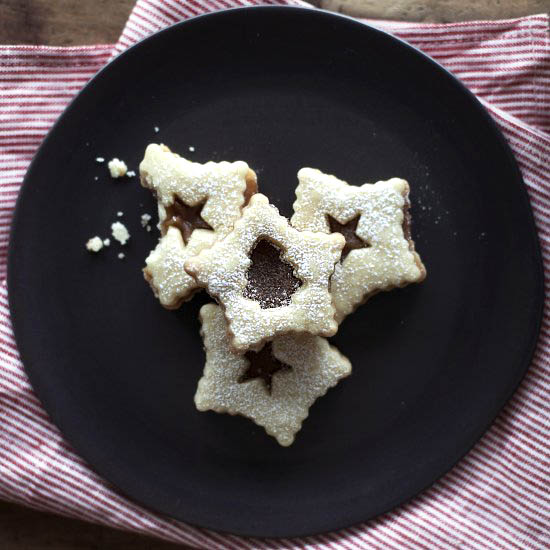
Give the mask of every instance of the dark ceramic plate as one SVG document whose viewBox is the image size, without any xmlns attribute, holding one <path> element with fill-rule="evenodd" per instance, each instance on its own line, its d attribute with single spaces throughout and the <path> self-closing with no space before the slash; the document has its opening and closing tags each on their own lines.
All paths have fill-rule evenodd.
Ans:
<svg viewBox="0 0 550 550">
<path fill-rule="evenodd" d="M 53 421 L 96 470 L 132 498 L 157 511 L 205 527 L 246 535 L 291 536 L 331 530 L 370 518 L 410 498 L 446 472 L 479 439 L 518 384 L 530 362 L 538 331 L 542 300 L 542 274 L 537 238 L 525 189 L 511 153 L 485 110 L 450 74 L 416 50 L 382 32 L 341 16 L 316 11 L 278 7 L 243 9 L 203 16 L 165 29 L 128 50 L 98 74 L 69 107 L 44 142 L 28 172 L 16 212 L 10 253 L 9 288 L 18 344 L 31 380 Z M 315 404 L 294 446 L 284 449 L 247 419 L 195 411 L 193 397 L 204 361 L 196 313 L 207 298 L 202 294 L 175 313 L 161 309 L 142 277 L 141 268 L 157 237 L 140 228 L 139 214 L 156 211 L 151 195 L 134 180 L 113 183 L 95 157 L 119 156 L 136 170 L 147 142 L 160 141 L 198 161 L 245 159 L 258 173 L 261 188 L 284 213 L 290 216 L 298 168 L 312 165 L 356 184 L 397 176 L 408 179 L 412 188 L 413 235 L 429 273 L 425 283 L 378 295 L 344 322 L 333 342 L 351 359 L 355 373 Z M 84 251 L 84 242 L 94 234 L 105 235 L 120 209 L 132 234 L 124 262 L 117 259 L 117 245 L 95 256 Z"/>
</svg>

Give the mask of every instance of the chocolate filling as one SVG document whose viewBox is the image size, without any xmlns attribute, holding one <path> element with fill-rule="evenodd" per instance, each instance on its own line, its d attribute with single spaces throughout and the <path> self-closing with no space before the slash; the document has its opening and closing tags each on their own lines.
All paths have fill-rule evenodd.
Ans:
<svg viewBox="0 0 550 550">
<path fill-rule="evenodd" d="M 342 262 L 352 250 L 370 247 L 370 244 L 362 240 L 356 233 L 357 226 L 360 218 L 360 214 L 343 225 L 337 220 L 328 214 L 327 215 L 327 221 L 332 233 L 337 232 L 342 234 L 345 238 L 346 243 L 342 251 L 341 258 Z"/>
<path fill-rule="evenodd" d="M 411 241 L 411 220 L 410 207 L 410 203 L 407 198 L 403 211 L 404 215 L 402 226 L 404 236 L 406 240 Z"/>
<path fill-rule="evenodd" d="M 254 246 L 250 254 L 251 264 L 246 274 L 248 282 L 243 294 L 247 298 L 257 301 L 262 309 L 280 307 L 290 305 L 291 297 L 303 283 L 294 275 L 293 266 L 283 259 L 281 249 L 275 244 L 265 239 L 259 239 Z"/>
<path fill-rule="evenodd" d="M 204 206 L 205 202 L 200 203 L 194 206 L 188 206 L 177 197 L 175 197 L 173 204 L 165 208 L 166 212 L 166 218 L 162 225 L 162 233 L 165 234 L 169 226 L 177 227 L 180 231 L 185 244 L 187 244 L 191 236 L 192 232 L 196 229 L 204 229 L 213 230 L 211 226 L 202 218 L 201 213 Z"/>
<path fill-rule="evenodd" d="M 249 351 L 245 354 L 245 358 L 249 361 L 249 366 L 245 373 L 239 377 L 238 382 L 242 383 L 252 379 L 261 378 L 270 394 L 272 390 L 272 381 L 273 375 L 282 370 L 289 370 L 291 367 L 280 361 L 273 355 L 272 347 L 272 343 L 268 342 L 259 352 Z"/>
</svg>

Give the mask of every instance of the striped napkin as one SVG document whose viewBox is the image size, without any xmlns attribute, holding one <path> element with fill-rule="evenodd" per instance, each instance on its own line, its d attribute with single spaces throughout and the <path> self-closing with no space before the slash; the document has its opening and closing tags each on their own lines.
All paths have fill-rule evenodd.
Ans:
<svg viewBox="0 0 550 550">
<path fill-rule="evenodd" d="M 36 508 L 142 533 L 204 549 L 316 549 L 320 550 L 391 549 L 550 549 L 550 399 L 550 298 L 547 298 L 542 330 L 532 366 L 517 392 L 479 443 L 454 469 L 412 501 L 374 520 L 338 532 L 300 539 L 257 540 L 218 534 L 155 515 L 121 496 L 114 487 L 97 476 L 65 441 L 42 408 L 29 383 L 18 354 L 11 327 L 5 279 L 9 227 L 16 197 L 29 162 L 48 130 L 71 98 L 114 55 L 143 37 L 167 25 L 211 10 L 255 4 L 257 0 L 138 0 L 117 44 L 80 47 L 0 46 L 0 498 Z M 546 271 L 550 280 L 550 48 L 548 15 L 537 15 L 520 19 L 446 24 L 419 24 L 369 21 L 423 50 L 452 71 L 478 96 L 497 122 L 514 151 L 530 195 L 541 242 Z M 266 3 L 309 6 L 296 0 L 270 0 Z"/>
</svg>

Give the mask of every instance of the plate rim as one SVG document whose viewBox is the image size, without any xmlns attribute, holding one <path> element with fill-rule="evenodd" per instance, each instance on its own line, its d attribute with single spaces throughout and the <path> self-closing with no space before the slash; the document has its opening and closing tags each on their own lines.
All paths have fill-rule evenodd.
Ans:
<svg viewBox="0 0 550 550">
<path fill-rule="evenodd" d="M 416 47 L 386 31 L 350 16 L 316 8 L 276 5 L 238 7 L 203 13 L 163 28 L 141 39 L 114 57 L 91 78 L 69 102 L 47 133 L 30 162 L 18 193 L 10 229 L 7 262 L 7 282 L 9 307 L 15 339 L 22 363 L 33 390 L 53 424 L 60 430 L 62 436 L 99 476 L 113 484 L 118 492 L 136 504 L 154 513 L 159 513 L 196 527 L 239 536 L 261 538 L 304 537 L 337 531 L 383 515 L 409 502 L 434 484 L 453 469 L 481 440 L 520 385 L 531 365 L 539 338 L 544 308 L 544 286 L 545 276 L 539 237 L 527 188 L 512 150 L 496 122 L 478 98 L 455 76 L 438 62 Z M 255 11 L 301 13 L 336 21 L 351 25 L 379 35 L 418 56 L 434 70 L 442 73 L 469 98 L 471 106 L 491 129 L 514 171 L 510 177 L 520 189 L 521 199 L 528 218 L 524 220 L 534 241 L 536 272 L 536 288 L 532 293 L 537 296 L 538 309 L 529 343 L 524 352 L 523 366 L 518 374 L 510 381 L 511 391 L 493 407 L 488 422 L 482 424 L 457 458 L 449 462 L 436 477 L 416 490 L 407 498 L 398 498 L 374 516 L 365 519 L 360 512 L 348 515 L 354 519 L 337 522 L 330 527 L 283 533 L 278 529 L 263 535 L 253 530 L 246 532 L 240 529 L 233 531 L 222 529 L 207 523 L 201 525 L 175 515 L 165 507 L 145 503 L 146 499 L 141 498 L 145 491 L 141 491 L 135 486 L 129 490 L 118 483 L 116 474 L 94 460 L 94 454 L 86 443 L 86 436 L 81 436 L 69 427 L 58 415 L 51 396 L 34 384 L 33 368 L 27 368 L 27 344 L 18 327 L 20 317 L 25 314 L 18 306 L 20 291 L 16 284 L 15 265 L 18 246 L 17 229 L 21 224 L 21 206 L 30 187 L 35 166 L 67 115 L 73 110 L 81 95 L 89 91 L 99 77 L 125 61 L 125 57 L 143 45 L 156 40 L 163 34 L 183 30 L 201 19 L 218 19 L 235 12 L 245 12 Z"/>
</svg>

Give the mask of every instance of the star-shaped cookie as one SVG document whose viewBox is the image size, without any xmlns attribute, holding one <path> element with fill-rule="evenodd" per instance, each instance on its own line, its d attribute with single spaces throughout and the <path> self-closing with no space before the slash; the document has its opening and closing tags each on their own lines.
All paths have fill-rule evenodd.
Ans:
<svg viewBox="0 0 550 550">
<path fill-rule="evenodd" d="M 330 388 L 351 373 L 351 363 L 324 338 L 307 334 L 287 334 L 277 338 L 257 353 L 251 351 L 245 355 L 235 354 L 230 347 L 225 317 L 220 307 L 213 304 L 207 304 L 201 308 L 200 315 L 202 326 L 201 332 L 206 353 L 206 364 L 195 395 L 195 403 L 198 411 L 213 410 L 220 413 L 239 414 L 249 418 L 262 427 L 283 446 L 291 445 L 304 420 L 308 416 L 311 405 Z"/>
<path fill-rule="evenodd" d="M 336 231 L 344 235 L 346 242 L 341 261 L 337 266 L 331 280 L 331 291 L 339 322 L 376 292 L 404 286 L 410 283 L 422 281 L 426 275 L 426 270 L 415 250 L 410 234 L 409 201 L 409 186 L 405 180 L 397 178 L 359 186 L 352 186 L 335 177 L 310 168 L 303 168 L 298 173 L 299 184 L 296 190 L 297 199 L 294 204 L 294 213 L 290 224 L 299 229 L 329 233 Z"/>
<path fill-rule="evenodd" d="M 328 235 L 319 232 L 299 231 L 292 227 L 264 195 L 255 194 L 242 212 L 242 217 L 236 221 L 232 232 L 209 248 L 185 262 L 185 270 L 219 302 L 227 318 L 231 344 L 235 351 L 241 353 L 250 349 L 260 349 L 263 343 L 287 332 L 304 332 L 326 336 L 334 335 L 338 328 L 334 318 L 335 312 L 329 290 L 329 281 L 346 240 L 338 233 Z"/>
<path fill-rule="evenodd" d="M 154 293 L 161 305 L 168 309 L 177 309 L 184 302 L 190 299 L 200 289 L 193 278 L 187 274 L 184 268 L 185 260 L 196 255 L 205 248 L 212 246 L 216 239 L 216 234 L 212 231 L 201 229 L 194 230 L 185 244 L 182 232 L 177 228 L 172 226 L 167 229 L 166 234 L 161 237 L 157 246 L 146 259 L 146 266 L 143 270 L 145 278 L 149 283 Z"/>
<path fill-rule="evenodd" d="M 242 208 L 257 189 L 255 173 L 243 161 L 199 164 L 189 161 L 172 152 L 164 145 L 150 144 L 140 165 L 140 178 L 142 185 L 154 193 L 158 201 L 160 241 L 147 259 L 144 275 L 162 305 L 170 309 L 178 308 L 181 303 L 191 298 L 199 288 L 195 281 L 183 270 L 183 261 L 213 244 L 215 240 L 231 231 L 235 220 L 240 217 Z"/>
<path fill-rule="evenodd" d="M 203 205 L 200 209 L 200 219 L 221 237 L 231 231 L 234 223 L 240 216 L 242 207 L 247 203 L 251 195 L 257 191 L 256 175 L 245 162 L 209 162 L 202 164 L 190 161 L 172 152 L 165 145 L 151 144 L 146 149 L 144 157 L 139 167 L 141 185 L 153 191 L 158 201 L 160 227 L 172 217 L 184 212 L 191 213 L 196 223 L 197 217 L 188 207 Z M 168 222 L 163 229 L 167 229 Z"/>
</svg>

